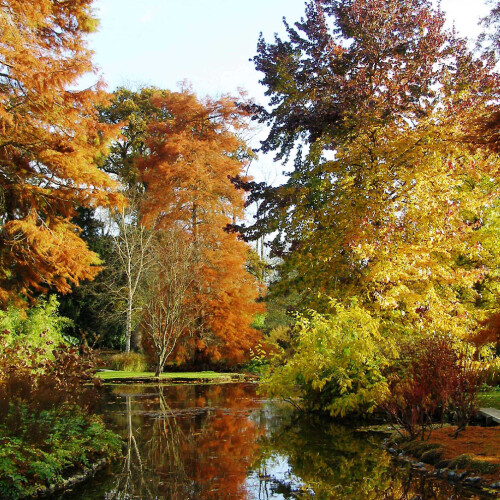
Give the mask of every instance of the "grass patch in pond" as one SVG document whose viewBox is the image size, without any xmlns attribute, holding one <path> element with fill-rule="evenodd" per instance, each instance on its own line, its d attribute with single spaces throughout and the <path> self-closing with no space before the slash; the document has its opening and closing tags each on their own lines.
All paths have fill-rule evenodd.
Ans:
<svg viewBox="0 0 500 500">
<path fill-rule="evenodd" d="M 161 374 L 159 378 L 168 380 L 171 379 L 191 379 L 195 380 L 200 379 L 211 379 L 215 380 L 220 379 L 227 379 L 234 376 L 234 374 L 228 373 L 221 373 L 210 371 L 206 371 L 202 372 L 166 372 Z M 122 379 L 147 379 L 149 378 L 154 379 L 154 372 L 144 372 L 122 371 L 102 371 L 95 374 L 103 380 Z"/>
</svg>

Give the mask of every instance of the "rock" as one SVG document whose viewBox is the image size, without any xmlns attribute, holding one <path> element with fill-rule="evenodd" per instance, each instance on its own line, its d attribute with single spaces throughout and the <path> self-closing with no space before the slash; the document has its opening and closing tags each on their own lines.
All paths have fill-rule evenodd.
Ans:
<svg viewBox="0 0 500 500">
<path fill-rule="evenodd" d="M 476 487 L 480 486 L 481 482 L 483 481 L 481 477 L 466 477 L 463 481 L 464 484 L 468 486 Z"/>
<path fill-rule="evenodd" d="M 441 460 L 436 464 L 436 468 L 441 469 L 446 469 L 450 462 L 449 460 Z"/>
<path fill-rule="evenodd" d="M 449 481 L 456 481 L 458 479 L 455 471 L 450 470 L 449 472 L 448 470 L 447 476 L 446 476 Z"/>
<path fill-rule="evenodd" d="M 411 467 L 421 469 L 425 469 L 425 464 L 422 462 L 418 462 L 411 465 L 413 466 Z"/>
<path fill-rule="evenodd" d="M 392 448 L 390 448 L 386 451 L 389 451 L 387 452 L 393 455 L 396 455 L 398 453 L 397 450 L 391 447 Z"/>
</svg>

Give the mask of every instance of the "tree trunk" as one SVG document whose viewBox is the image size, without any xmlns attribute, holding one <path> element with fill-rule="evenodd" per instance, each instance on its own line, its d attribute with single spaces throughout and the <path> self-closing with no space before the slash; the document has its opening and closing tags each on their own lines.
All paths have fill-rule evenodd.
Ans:
<svg viewBox="0 0 500 500">
<path fill-rule="evenodd" d="M 127 305 L 126 324 L 125 350 L 126 353 L 130 353 L 131 345 L 132 323 L 132 301 L 130 297 L 129 296 L 129 301 Z"/>
</svg>

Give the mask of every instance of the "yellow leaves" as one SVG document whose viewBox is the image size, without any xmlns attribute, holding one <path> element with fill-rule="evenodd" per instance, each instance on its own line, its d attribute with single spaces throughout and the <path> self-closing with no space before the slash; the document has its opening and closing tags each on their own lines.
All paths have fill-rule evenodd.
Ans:
<svg viewBox="0 0 500 500">
<path fill-rule="evenodd" d="M 380 323 L 365 310 L 353 302 L 348 308 L 335 301 L 331 301 L 329 314 L 323 315 L 311 310 L 304 316 L 299 316 L 294 329 L 294 340 L 290 353 L 283 352 L 281 358 L 275 358 L 271 369 L 264 382 L 266 387 L 275 395 L 286 396 L 289 391 L 305 400 L 308 405 L 315 405 L 319 400 L 334 415 L 343 415 L 350 412 L 363 410 L 372 411 L 386 389 L 386 382 L 382 374 L 389 361 L 387 357 L 393 353 L 393 342 L 386 332 L 382 333 Z"/>
</svg>

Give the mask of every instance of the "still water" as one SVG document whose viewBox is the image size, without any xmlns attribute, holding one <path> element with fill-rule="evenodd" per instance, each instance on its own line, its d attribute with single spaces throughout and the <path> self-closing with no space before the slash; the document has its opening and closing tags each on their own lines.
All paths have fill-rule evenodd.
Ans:
<svg viewBox="0 0 500 500">
<path fill-rule="evenodd" d="M 58 500 L 143 500 L 166 499 L 172 500 L 275 499 L 349 499 L 356 500 L 401 499 L 416 500 L 481 498 L 469 493 L 456 490 L 449 484 L 427 478 L 406 467 L 397 466 L 381 448 L 381 436 L 361 432 L 329 422 L 297 418 L 288 406 L 269 401 L 257 394 L 256 386 L 251 384 L 221 384 L 217 385 L 173 385 L 168 386 L 124 385 L 108 386 L 101 411 L 108 423 L 122 435 L 127 445 L 124 460 L 98 474 L 84 485 L 54 498 Z"/>
</svg>

